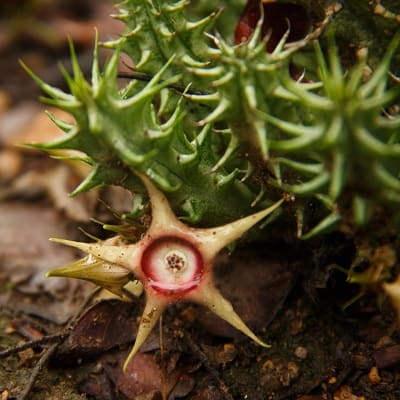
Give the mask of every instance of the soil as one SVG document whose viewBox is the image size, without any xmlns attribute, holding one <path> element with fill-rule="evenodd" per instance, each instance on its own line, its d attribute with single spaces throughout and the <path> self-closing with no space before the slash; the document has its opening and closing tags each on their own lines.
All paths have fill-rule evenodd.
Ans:
<svg viewBox="0 0 400 400">
<path fill-rule="evenodd" d="M 216 275 L 219 288 L 250 327 L 264 340 L 271 344 L 271 348 L 261 348 L 195 304 L 179 304 L 169 308 L 156 331 L 152 333 L 126 374 L 122 374 L 121 365 L 134 340 L 143 305 L 143 298 L 127 303 L 100 294 L 86 304 L 94 288 L 90 284 L 54 278 L 45 279 L 46 270 L 77 260 L 78 254 L 47 242 L 49 236 L 66 237 L 77 240 L 85 237 L 80 228 L 97 237 L 104 234 L 90 218 L 113 222 L 113 216 L 100 197 L 114 210 L 123 211 L 130 202 L 129 194 L 116 188 L 71 200 L 66 194 L 78 180 L 81 172 L 57 162 L 38 152 L 17 147 L 17 143 L 33 139 L 41 141 L 58 134 L 44 116 L 44 108 L 37 103 L 38 90 L 16 64 L 21 58 L 49 82 L 62 87 L 62 78 L 53 59 L 68 60 L 66 30 L 75 41 L 82 66 L 89 68 L 94 25 L 101 26 L 104 36 L 117 35 L 122 27 L 107 17 L 112 7 L 108 2 L 80 1 L 78 9 L 65 7 L 66 2 L 57 0 L 44 13 L 43 8 L 24 10 L 18 14 L 20 25 L 10 25 L 5 17 L 0 19 L 0 226 L 0 399 L 65 400 L 89 399 L 104 400 L 209 399 L 290 400 L 395 400 L 400 398 L 400 339 L 396 314 L 377 284 L 365 286 L 347 283 L 344 271 L 354 267 L 361 274 L 371 267 L 374 254 L 380 249 L 387 259 L 394 258 L 391 275 L 398 268 L 399 241 L 393 233 L 380 230 L 371 241 L 368 232 L 354 232 L 348 228 L 305 243 L 284 235 L 262 244 L 242 244 L 231 254 L 221 253 Z M 54 36 L 36 35 L 35 26 L 50 25 Z M 0 7 L 3 16 L 16 15 L 16 9 Z M 26 349 L 6 355 L 3 351 L 27 344 Z"/>
</svg>

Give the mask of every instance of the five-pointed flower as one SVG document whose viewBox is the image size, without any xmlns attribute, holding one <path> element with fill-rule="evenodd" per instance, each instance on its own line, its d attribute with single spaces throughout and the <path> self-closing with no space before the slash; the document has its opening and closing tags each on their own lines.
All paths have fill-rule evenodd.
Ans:
<svg viewBox="0 0 400 400">
<path fill-rule="evenodd" d="M 51 240 L 80 249 L 89 254 L 85 258 L 71 265 L 49 272 L 47 276 L 63 276 L 88 280 L 121 296 L 123 286 L 131 280 L 133 275 L 142 282 L 146 295 L 146 303 L 137 334 L 135 343 L 124 365 L 124 370 L 149 335 L 160 316 L 168 305 L 180 301 L 191 301 L 202 304 L 260 345 L 267 346 L 245 324 L 234 310 L 230 302 L 223 297 L 213 284 L 212 271 L 214 258 L 220 250 L 240 237 L 254 225 L 278 208 L 284 200 L 281 200 L 264 210 L 222 226 L 206 229 L 193 228 L 180 221 L 174 214 L 164 194 L 159 191 L 147 177 L 140 175 L 150 197 L 152 216 L 152 221 L 149 228 L 140 241 L 133 244 L 124 244 L 116 237 L 103 242 L 85 243 L 59 239 Z"/>
</svg>

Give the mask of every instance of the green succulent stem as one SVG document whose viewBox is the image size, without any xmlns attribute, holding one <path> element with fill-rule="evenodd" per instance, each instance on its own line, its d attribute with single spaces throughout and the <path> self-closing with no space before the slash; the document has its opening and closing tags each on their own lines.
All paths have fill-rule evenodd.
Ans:
<svg viewBox="0 0 400 400">
<path fill-rule="evenodd" d="M 365 56 L 349 68 L 344 68 L 332 34 L 325 42 L 325 49 L 304 40 L 287 46 L 287 32 L 271 54 L 266 51 L 266 38 L 261 35 L 263 20 L 258 23 L 249 39 L 239 44 L 233 44 L 231 38 L 222 36 L 217 30 L 221 20 L 232 18 L 232 12 L 241 8 L 228 2 L 231 10 L 214 9 L 185 1 L 127 0 L 120 5 L 116 17 L 126 24 L 126 31 L 120 38 L 103 44 L 114 52 L 103 68 L 98 63 L 98 44 L 96 40 L 90 81 L 86 80 L 71 44 L 72 75 L 62 69 L 70 92 L 51 87 L 24 66 L 46 95 L 44 102 L 70 112 L 76 123 L 71 125 L 51 117 L 66 134 L 51 143 L 34 145 L 43 150 L 76 150 L 82 153 L 81 160 L 92 166 L 92 171 L 74 191 L 73 196 L 93 188 L 117 184 L 127 188 L 136 194 L 132 215 L 140 215 L 145 208 L 145 190 L 134 173 L 144 173 L 165 193 L 175 213 L 183 220 L 192 225 L 211 226 L 232 221 L 267 206 L 286 192 L 294 198 L 297 218 L 297 235 L 307 238 L 333 228 L 353 208 L 352 224 L 366 224 L 373 215 L 374 206 L 386 205 L 395 210 L 400 200 L 400 117 L 395 113 L 387 114 L 399 96 L 400 85 L 390 82 L 390 66 L 399 42 L 400 35 L 395 36 L 382 60 L 371 69 Z M 298 54 L 314 60 L 314 68 L 305 69 L 302 80 L 293 79 L 291 71 Z M 132 80 L 120 81 L 118 68 L 121 52 L 132 60 Z M 318 205 L 318 214 L 311 216 L 304 205 L 311 201 Z"/>
</svg>

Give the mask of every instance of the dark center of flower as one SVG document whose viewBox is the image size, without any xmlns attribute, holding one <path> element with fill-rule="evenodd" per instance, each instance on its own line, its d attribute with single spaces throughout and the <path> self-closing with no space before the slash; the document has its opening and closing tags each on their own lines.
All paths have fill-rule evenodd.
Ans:
<svg viewBox="0 0 400 400">
<path fill-rule="evenodd" d="M 159 292 L 173 295 L 185 293 L 193 289 L 199 285 L 203 274 L 204 266 L 203 259 L 200 253 L 194 244 L 184 239 L 170 236 L 154 239 L 143 252 L 141 263 L 142 271 L 146 280 L 146 284 Z"/>
<path fill-rule="evenodd" d="M 186 266 L 187 261 L 184 253 L 180 252 L 179 250 L 175 250 L 168 253 L 165 257 L 165 262 L 168 269 L 172 272 L 177 273 L 183 270 Z"/>
</svg>

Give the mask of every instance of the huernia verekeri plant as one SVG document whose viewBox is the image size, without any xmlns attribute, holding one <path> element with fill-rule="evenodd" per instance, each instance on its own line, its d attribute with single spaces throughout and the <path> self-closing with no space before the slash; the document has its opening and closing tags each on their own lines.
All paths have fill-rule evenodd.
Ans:
<svg viewBox="0 0 400 400">
<path fill-rule="evenodd" d="M 30 72 L 46 94 L 45 102 L 69 112 L 75 119 L 74 125 L 52 118 L 66 135 L 51 143 L 35 145 L 44 150 L 79 150 L 82 161 L 91 165 L 92 171 L 72 194 L 77 194 L 95 187 L 120 185 L 133 192 L 134 200 L 131 217 L 138 217 L 145 213 L 147 200 L 151 203 L 152 223 L 140 241 L 120 234 L 103 242 L 88 244 L 58 240 L 89 253 L 84 259 L 50 274 L 69 276 L 90 280 L 118 295 L 123 296 L 123 286 L 138 278 L 146 290 L 147 302 L 135 344 L 129 359 L 135 354 L 167 304 L 182 300 L 191 300 L 204 304 L 257 342 L 262 343 L 243 323 L 212 283 L 212 260 L 221 249 L 239 238 L 256 223 L 278 209 L 283 213 L 282 198 L 291 199 L 294 212 L 297 236 L 307 238 L 333 228 L 345 215 L 350 223 L 367 224 L 375 205 L 399 206 L 400 198 L 400 117 L 394 112 L 384 111 L 394 104 L 400 85 L 387 89 L 391 57 L 400 39 L 396 37 L 380 65 L 368 75 L 366 58 L 361 58 L 349 71 L 343 68 L 333 41 L 329 43 L 326 57 L 318 45 L 309 44 L 307 37 L 288 45 L 289 30 L 269 46 L 262 18 L 246 28 L 246 35 L 235 43 L 232 37 L 222 37 L 214 28 L 218 18 L 224 18 L 224 11 L 217 10 L 196 20 L 188 17 L 192 6 L 188 1 L 125 0 L 116 16 L 128 26 L 125 35 L 104 45 L 114 50 L 104 68 L 99 67 L 96 42 L 90 82 L 85 79 L 72 48 L 72 76 L 64 71 L 70 94 L 51 87 Z M 134 78 L 121 88 L 118 78 L 118 64 L 121 51 L 131 58 L 136 78 L 146 76 L 148 83 Z M 308 43 L 308 56 L 315 60 L 315 69 L 296 74 L 296 57 Z M 309 201 L 318 202 L 318 211 L 310 217 L 307 210 Z"/>
<path fill-rule="evenodd" d="M 283 200 L 264 210 L 222 226 L 204 229 L 190 227 L 179 220 L 171 210 L 167 199 L 145 176 L 141 176 L 150 197 L 152 213 L 152 222 L 146 233 L 138 242 L 131 244 L 100 242 L 88 244 L 59 239 L 52 240 L 75 247 L 89 254 L 82 261 L 49 273 L 50 276 L 66 276 L 89 280 L 121 296 L 123 295 L 122 288 L 130 281 L 132 273 L 143 284 L 147 299 L 134 346 L 125 364 L 125 368 L 149 334 L 167 305 L 179 301 L 193 301 L 202 304 L 261 345 L 266 345 L 253 334 L 234 311 L 231 304 L 224 298 L 214 286 L 212 278 L 213 260 L 220 250 L 239 238 L 255 224 L 278 208 Z"/>
</svg>

